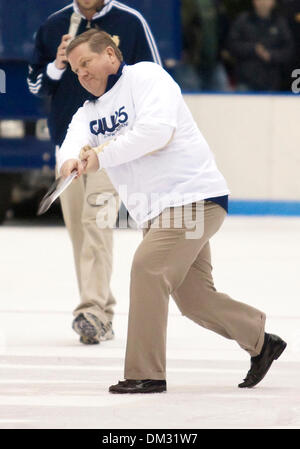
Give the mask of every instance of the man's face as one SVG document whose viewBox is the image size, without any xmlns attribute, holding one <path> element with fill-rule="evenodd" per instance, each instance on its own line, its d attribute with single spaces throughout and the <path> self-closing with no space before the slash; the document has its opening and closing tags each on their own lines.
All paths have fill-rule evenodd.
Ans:
<svg viewBox="0 0 300 449">
<path fill-rule="evenodd" d="M 257 13 L 260 15 L 266 16 L 270 14 L 273 9 L 275 5 L 275 0 L 253 0 L 254 7 Z"/>
<path fill-rule="evenodd" d="M 84 10 L 88 10 L 99 9 L 101 8 L 104 2 L 104 0 L 77 0 L 77 4 Z"/>
<path fill-rule="evenodd" d="M 68 57 L 68 61 L 70 64 L 73 72 L 77 74 L 80 84 L 89 92 L 96 96 L 100 96 L 106 91 L 107 80 L 109 75 L 117 72 L 120 64 L 116 56 L 114 51 L 111 47 L 107 47 L 101 54 L 93 52 L 90 48 L 88 43 L 83 43 L 72 50 Z"/>
</svg>

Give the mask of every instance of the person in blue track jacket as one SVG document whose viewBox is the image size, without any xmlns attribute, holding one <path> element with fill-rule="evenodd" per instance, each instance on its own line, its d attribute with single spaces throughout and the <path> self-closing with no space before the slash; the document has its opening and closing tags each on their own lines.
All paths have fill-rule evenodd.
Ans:
<svg viewBox="0 0 300 449">
<path fill-rule="evenodd" d="M 77 77 L 71 70 L 66 57 L 66 49 L 71 39 L 91 28 L 97 28 L 110 34 L 122 52 L 126 64 L 131 65 L 141 61 L 149 61 L 161 64 L 159 52 L 148 23 L 138 11 L 120 2 L 113 0 L 77 0 L 54 13 L 41 25 L 36 34 L 34 51 L 29 65 L 28 86 L 32 94 L 50 99 L 48 123 L 51 138 L 56 148 L 56 157 L 59 162 L 59 151 L 73 116 L 86 100 L 91 99 L 91 95 L 79 83 Z M 106 227 L 106 221 L 100 219 L 108 214 L 118 213 L 117 206 L 114 211 L 108 210 L 110 202 L 105 202 L 95 207 L 97 195 L 104 192 L 119 198 L 105 171 L 101 175 L 92 173 L 81 177 L 71 184 L 61 197 L 61 202 L 64 220 L 72 242 L 78 283 L 81 301 L 74 311 L 73 329 L 80 335 L 80 341 L 85 344 L 96 344 L 114 337 L 112 325 L 114 313 L 115 299 L 110 288 L 110 283 L 112 268 L 112 253 L 113 237 L 111 228 Z"/>
</svg>

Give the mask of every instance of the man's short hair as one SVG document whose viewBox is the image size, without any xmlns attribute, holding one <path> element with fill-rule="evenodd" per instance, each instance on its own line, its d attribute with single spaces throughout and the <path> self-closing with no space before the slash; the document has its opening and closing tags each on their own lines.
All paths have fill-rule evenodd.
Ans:
<svg viewBox="0 0 300 449">
<path fill-rule="evenodd" d="M 71 41 L 66 50 L 67 57 L 69 56 L 70 52 L 80 45 L 87 42 L 91 50 L 96 53 L 101 53 L 109 46 L 113 48 L 118 59 L 121 63 L 123 60 L 123 56 L 121 51 L 110 35 L 104 31 L 95 29 L 91 29 L 81 34 Z"/>
</svg>

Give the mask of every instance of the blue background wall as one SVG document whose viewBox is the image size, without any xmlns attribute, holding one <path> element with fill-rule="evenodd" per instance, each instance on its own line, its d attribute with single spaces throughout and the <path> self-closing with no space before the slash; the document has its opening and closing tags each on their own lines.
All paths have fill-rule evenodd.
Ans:
<svg viewBox="0 0 300 449">
<path fill-rule="evenodd" d="M 50 14 L 70 4 L 71 0 L 15 0 L 11 1 L 0 0 L 0 68 L 6 72 L 6 95 L 0 95 L 0 118 L 36 119 L 41 115 L 45 115 L 44 108 L 44 103 L 29 93 L 26 82 L 27 72 L 27 62 L 30 57 L 33 46 L 33 35 Z M 156 38 L 161 55 L 163 60 L 167 58 L 178 58 L 180 54 L 180 29 L 179 0 L 166 0 L 162 2 L 158 0 L 130 0 L 122 2 L 139 9 L 151 25 L 152 31 Z"/>
<path fill-rule="evenodd" d="M 10 1 L 4 0 L 0 0 L 0 58 L 19 59 L 21 58 L 26 60 L 29 56 L 32 48 L 32 36 L 42 22 L 53 12 L 71 3 L 71 0 L 16 0 Z M 141 11 L 148 21 L 155 36 L 163 59 L 168 58 L 178 58 L 180 53 L 180 29 L 179 0 L 125 0 L 122 2 Z"/>
</svg>

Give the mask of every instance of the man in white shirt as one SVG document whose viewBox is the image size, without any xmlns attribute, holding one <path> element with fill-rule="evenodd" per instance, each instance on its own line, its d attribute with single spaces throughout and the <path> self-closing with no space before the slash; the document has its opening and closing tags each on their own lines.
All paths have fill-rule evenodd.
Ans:
<svg viewBox="0 0 300 449">
<path fill-rule="evenodd" d="M 139 226 L 144 228 L 144 238 L 135 254 L 131 271 L 130 306 L 124 380 L 110 387 L 109 391 L 113 393 L 145 393 L 166 391 L 166 332 L 169 295 L 172 295 L 182 313 L 200 325 L 236 342 L 251 355 L 251 367 L 244 382 L 239 387 L 252 387 L 262 380 L 272 363 L 285 349 L 286 343 L 277 336 L 264 332 L 266 314 L 216 291 L 213 283 L 209 240 L 219 229 L 226 215 L 229 190 L 209 148 L 185 104 L 178 86 L 162 68 L 152 63 L 144 62 L 129 66 L 123 64 L 121 54 L 107 33 L 91 31 L 83 34 L 71 43 L 67 50 L 68 61 L 84 87 L 98 99 L 85 103 L 74 116 L 61 149 L 61 175 L 68 176 L 75 168 L 79 174 L 105 169 L 129 212 Z"/>
</svg>

